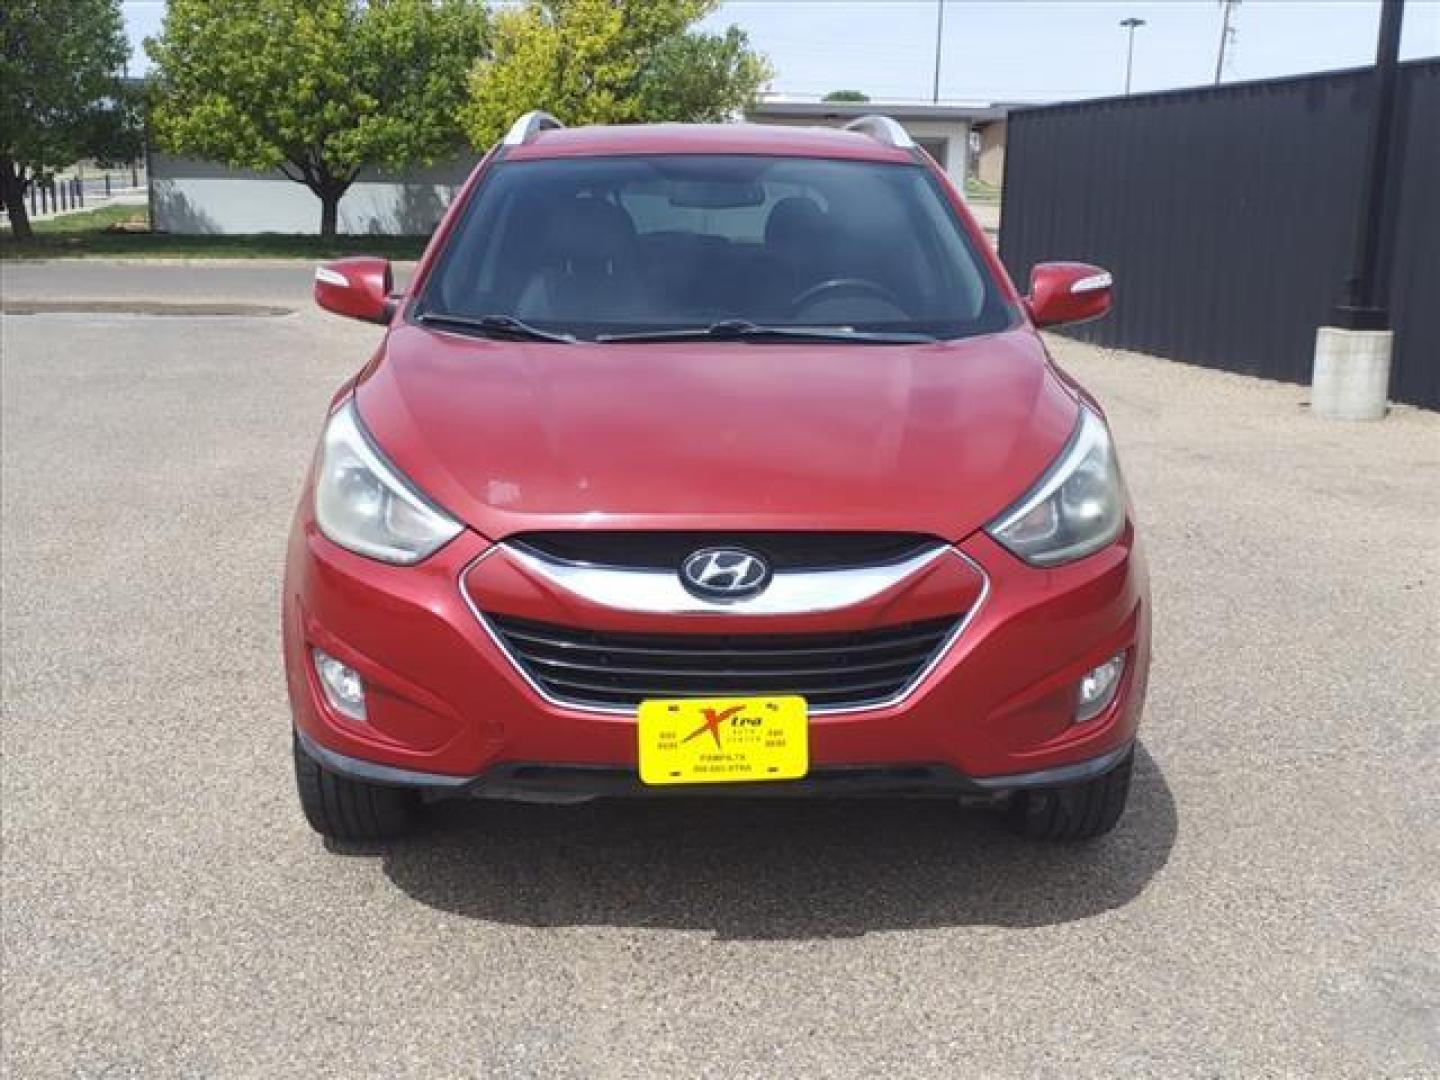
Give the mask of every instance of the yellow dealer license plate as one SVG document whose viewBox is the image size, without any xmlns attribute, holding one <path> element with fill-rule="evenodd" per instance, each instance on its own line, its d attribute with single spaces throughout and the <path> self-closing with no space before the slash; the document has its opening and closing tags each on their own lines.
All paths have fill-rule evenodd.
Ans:
<svg viewBox="0 0 1440 1080">
<path fill-rule="evenodd" d="M 806 699 L 797 696 L 664 699 L 642 701 L 638 713 L 638 756 L 641 781 L 648 785 L 660 785 L 791 780 L 804 777 L 808 770 L 808 725 Z"/>
</svg>

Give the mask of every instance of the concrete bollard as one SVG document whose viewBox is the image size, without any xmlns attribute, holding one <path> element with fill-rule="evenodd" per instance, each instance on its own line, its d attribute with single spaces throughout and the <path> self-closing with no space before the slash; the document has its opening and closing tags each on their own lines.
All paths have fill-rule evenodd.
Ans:
<svg viewBox="0 0 1440 1080">
<path fill-rule="evenodd" d="M 1393 330 L 1352 330 L 1325 326 L 1318 329 L 1315 347 L 1311 394 L 1311 411 L 1323 417 L 1342 420 L 1380 420 L 1386 415 L 1393 340 Z"/>
</svg>

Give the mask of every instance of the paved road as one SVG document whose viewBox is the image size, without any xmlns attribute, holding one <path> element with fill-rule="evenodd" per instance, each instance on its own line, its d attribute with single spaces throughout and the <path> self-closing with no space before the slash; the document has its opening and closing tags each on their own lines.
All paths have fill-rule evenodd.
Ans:
<svg viewBox="0 0 1440 1080">
<path fill-rule="evenodd" d="M 1135 796 L 1117 835 L 1091 848 L 1040 848 L 1009 838 L 991 819 L 935 803 L 452 806 L 418 839 L 368 851 L 328 851 L 305 829 L 292 796 L 276 612 L 283 534 L 329 392 L 378 339 L 374 329 L 308 312 L 281 318 L 4 316 L 3 332 L 3 1071 L 7 1076 L 795 1076 L 1436 1075 L 1440 1070 L 1440 964 L 1438 957 L 1440 634 L 1440 417 L 1404 410 L 1378 426 L 1322 424 L 1302 410 L 1303 391 L 1059 343 L 1060 355 L 1108 404 L 1148 535 L 1158 612 L 1152 694 Z M 110 296 L 174 288 L 172 271 L 91 267 Z M 186 294 L 232 297 L 254 286 L 252 270 L 185 269 Z M 7 285 L 22 291 L 55 270 L 7 267 Z"/>
<path fill-rule="evenodd" d="M 0 282 L 5 299 L 36 298 L 90 298 L 107 299 L 141 297 L 174 301 L 221 299 L 233 301 L 254 301 L 288 299 L 297 305 L 304 303 L 313 277 L 313 265 L 301 262 L 277 261 L 221 267 L 191 265 L 181 260 L 156 262 L 150 265 L 133 265 L 86 259 L 42 262 L 0 262 Z"/>
<path fill-rule="evenodd" d="M 0 297 L 6 300 L 35 299 L 59 300 L 144 298 L 174 303 L 217 301 L 249 303 L 285 303 L 297 308 L 309 306 L 315 263 L 297 260 L 262 260 L 225 263 L 219 260 L 152 260 L 146 264 L 122 263 L 94 259 L 37 262 L 0 262 Z M 397 285 L 407 282 L 413 264 L 401 262 L 396 269 Z"/>
</svg>

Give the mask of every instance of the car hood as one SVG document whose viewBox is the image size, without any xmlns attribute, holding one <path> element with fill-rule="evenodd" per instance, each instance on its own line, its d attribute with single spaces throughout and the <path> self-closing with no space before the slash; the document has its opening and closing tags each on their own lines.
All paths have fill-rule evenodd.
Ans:
<svg viewBox="0 0 1440 1080">
<path fill-rule="evenodd" d="M 1028 328 L 964 340 L 917 345 L 765 344 L 708 341 L 659 344 L 558 344 L 477 339 L 403 324 L 395 327 L 355 392 L 359 413 L 385 454 L 427 494 L 472 528 L 493 540 L 531 529 L 589 528 L 731 530 L 751 529 L 882 530 L 925 532 L 956 541 L 986 523 L 1028 489 L 1061 450 L 1076 423 L 1078 404 L 1050 367 L 1038 338 Z"/>
</svg>

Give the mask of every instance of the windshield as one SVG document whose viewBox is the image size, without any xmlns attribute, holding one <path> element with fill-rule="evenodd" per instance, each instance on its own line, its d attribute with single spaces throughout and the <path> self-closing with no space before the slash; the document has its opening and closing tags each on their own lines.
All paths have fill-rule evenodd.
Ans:
<svg viewBox="0 0 1440 1080">
<path fill-rule="evenodd" d="M 535 330 L 593 340 L 671 330 L 700 330 L 720 324 L 862 333 L 949 338 L 992 332 L 1008 327 L 1014 316 L 927 168 L 906 164 L 763 156 L 659 155 L 501 162 L 487 174 L 447 244 L 418 304 L 421 317 L 491 320 L 501 316 Z"/>
</svg>

